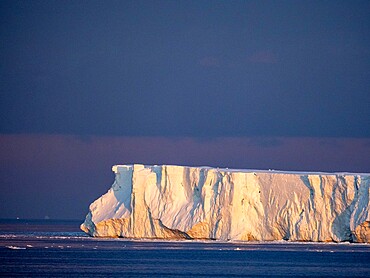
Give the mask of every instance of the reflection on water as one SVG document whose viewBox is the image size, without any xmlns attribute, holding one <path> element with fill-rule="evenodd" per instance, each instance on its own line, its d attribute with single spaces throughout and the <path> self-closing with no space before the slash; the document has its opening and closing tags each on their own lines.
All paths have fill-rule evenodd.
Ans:
<svg viewBox="0 0 370 278">
<path fill-rule="evenodd" d="M 91 238 L 79 230 L 80 221 L 57 221 L 45 220 L 39 221 L 1 220 L 0 225 L 0 265 L 1 273 L 6 276 L 73 276 L 78 277 L 105 276 L 138 276 L 145 277 L 186 276 L 243 276 L 318 276 L 367 277 L 370 272 L 370 246 L 366 244 L 353 244 L 345 243 L 341 244 L 272 242 L 231 242 L 209 241 L 193 241 L 185 240 L 181 241 L 106 239 Z"/>
</svg>

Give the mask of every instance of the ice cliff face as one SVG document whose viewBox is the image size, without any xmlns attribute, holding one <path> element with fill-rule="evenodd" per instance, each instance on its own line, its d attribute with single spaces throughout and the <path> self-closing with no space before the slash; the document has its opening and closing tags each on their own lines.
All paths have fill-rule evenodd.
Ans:
<svg viewBox="0 0 370 278">
<path fill-rule="evenodd" d="M 341 241 L 370 242 L 370 205 L 369 196 L 370 174 L 331 173 L 308 173 L 220 169 L 200 167 L 124 165 L 113 166 L 116 177 L 111 189 L 90 205 L 90 211 L 80 229 L 93 236 L 100 237 L 162 238 L 189 238 L 235 240 L 279 240 L 284 239 L 292 241 Z"/>
</svg>

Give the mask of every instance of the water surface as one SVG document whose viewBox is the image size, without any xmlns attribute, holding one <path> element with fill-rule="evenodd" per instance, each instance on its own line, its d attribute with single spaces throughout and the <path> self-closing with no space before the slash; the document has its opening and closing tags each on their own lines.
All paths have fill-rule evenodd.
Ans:
<svg viewBox="0 0 370 278">
<path fill-rule="evenodd" d="M 58 277 L 62 276 L 81 277 L 191 277 L 211 276 L 216 277 L 246 277 L 250 276 L 271 277 L 304 276 L 351 277 L 369 277 L 370 269 L 370 244 L 330 243 L 308 243 L 272 242 L 231 242 L 209 241 L 181 241 L 106 239 L 91 238 L 79 230 L 80 221 L 24 220 L 0 220 L 0 276 L 17 277 Z"/>
</svg>

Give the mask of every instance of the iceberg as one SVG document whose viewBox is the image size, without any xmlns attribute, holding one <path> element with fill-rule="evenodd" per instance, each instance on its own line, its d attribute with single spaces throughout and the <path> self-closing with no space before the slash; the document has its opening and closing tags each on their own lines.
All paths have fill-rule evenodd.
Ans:
<svg viewBox="0 0 370 278">
<path fill-rule="evenodd" d="M 332 242 L 370 242 L 370 205 L 369 196 L 370 174 L 305 172 L 221 169 L 208 167 L 190 167 L 165 165 L 159 166 L 135 165 L 115 165 L 112 169 L 115 174 L 115 180 L 109 191 L 92 203 L 81 229 L 91 236 L 102 237 L 146 238 L 157 239 L 203 239 L 257 241 L 288 240 L 293 241 Z"/>
</svg>

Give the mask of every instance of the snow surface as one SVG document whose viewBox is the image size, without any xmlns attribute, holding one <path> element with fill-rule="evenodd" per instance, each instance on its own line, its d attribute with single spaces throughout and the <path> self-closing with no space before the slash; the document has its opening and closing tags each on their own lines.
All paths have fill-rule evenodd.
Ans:
<svg viewBox="0 0 370 278">
<path fill-rule="evenodd" d="M 109 237 L 187 239 L 209 239 L 255 241 L 267 241 L 274 240 L 338 242 L 343 241 L 370 242 L 370 205 L 369 196 L 370 174 L 274 171 L 222 169 L 207 167 L 191 167 L 162 165 L 147 166 L 137 164 L 133 165 L 115 165 L 112 169 L 116 176 L 114 183 L 109 191 L 91 204 L 85 221 L 80 228 L 90 235 L 98 237 Z"/>
</svg>

